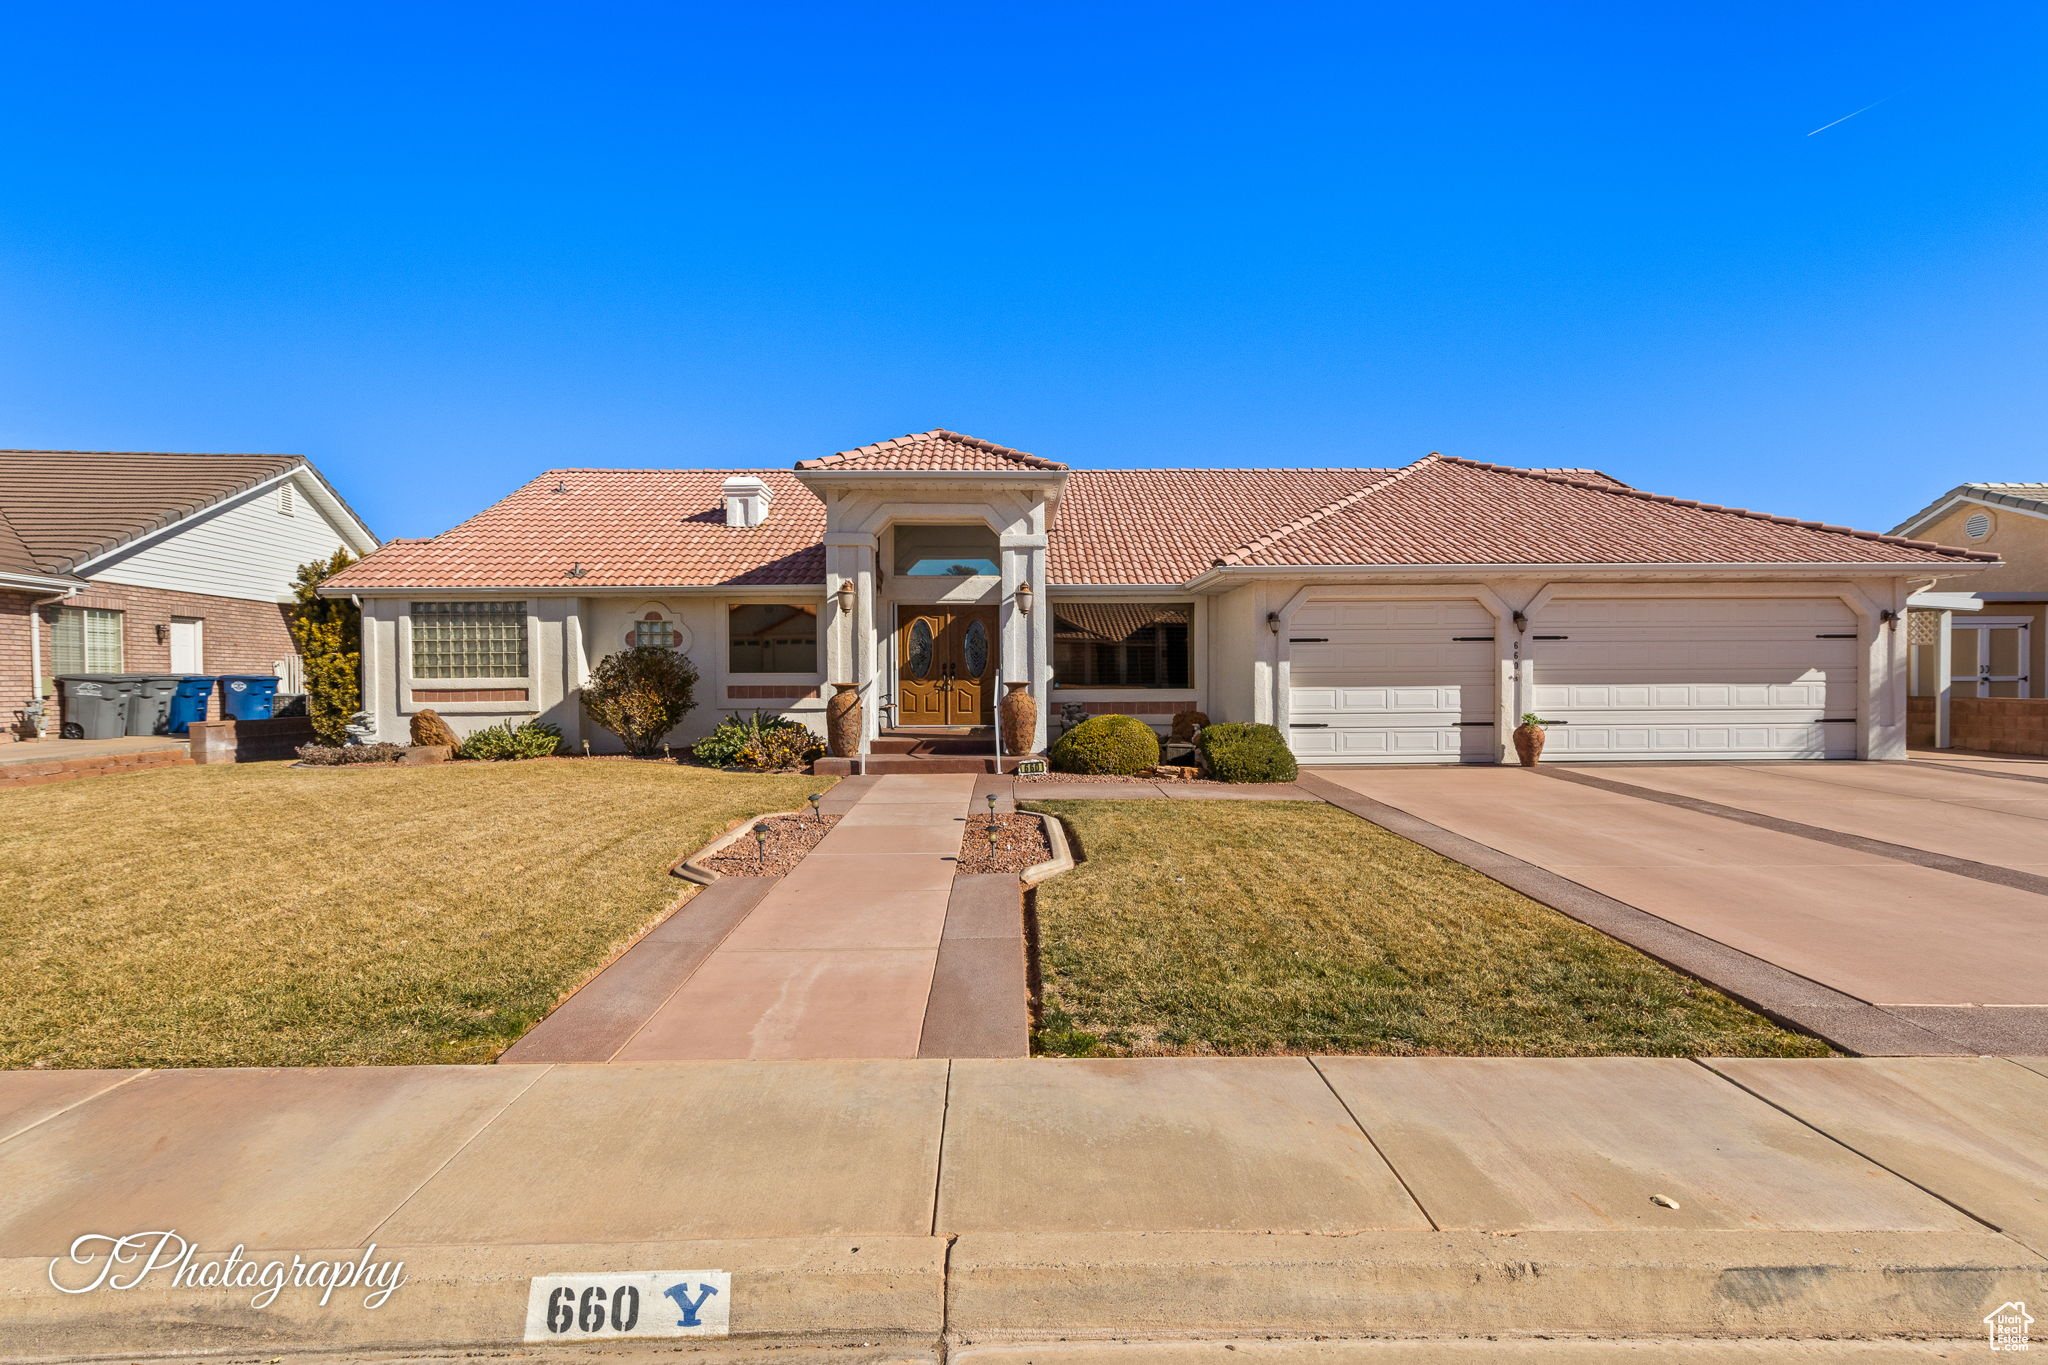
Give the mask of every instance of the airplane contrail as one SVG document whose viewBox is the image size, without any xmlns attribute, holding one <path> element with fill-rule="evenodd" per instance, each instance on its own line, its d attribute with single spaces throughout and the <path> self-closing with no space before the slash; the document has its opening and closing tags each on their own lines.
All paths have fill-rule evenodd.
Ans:
<svg viewBox="0 0 2048 1365">
<path fill-rule="evenodd" d="M 1809 132 L 1806 136 L 1810 137 L 1855 117 L 1884 102 L 1891 97 L 1887 96 Z"/>
</svg>

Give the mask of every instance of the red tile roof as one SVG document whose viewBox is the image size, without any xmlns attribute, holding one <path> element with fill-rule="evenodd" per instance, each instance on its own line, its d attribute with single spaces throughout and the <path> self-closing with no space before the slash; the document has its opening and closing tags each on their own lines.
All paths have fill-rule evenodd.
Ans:
<svg viewBox="0 0 2048 1365">
<path fill-rule="evenodd" d="M 798 470 L 828 469 L 838 471 L 885 470 L 1006 471 L 1023 469 L 1049 471 L 1066 469 L 1063 464 L 977 438 L 943 429 L 931 429 L 796 464 Z"/>
<path fill-rule="evenodd" d="M 1075 471 L 1069 475 L 1050 535 L 1049 578 L 1056 585 L 1174 585 L 1222 564 L 1239 566 L 1441 564 L 1897 563 L 1915 565 L 1996 560 L 1993 555 L 1638 492 L 1593 471 L 1548 474 L 1433 455 L 1403 469 L 1188 469 Z M 329 581 L 337 589 L 545 590 L 565 593 L 596 587 L 822 586 L 824 505 L 787 470 L 565 470 L 549 471 L 463 524 L 428 540 L 396 541 Z M 766 524 L 746 530 L 725 526 L 720 485 L 732 473 L 758 476 L 772 491 Z"/>
<path fill-rule="evenodd" d="M 1282 521 L 1307 515 L 1390 471 L 1352 468 L 1316 469 L 1192 469 L 1075 471 L 1070 476 L 1050 534 L 1049 575 L 1052 582 L 1078 584 L 1178 584 L 1207 569 L 1218 555 Z"/>
<path fill-rule="evenodd" d="M 1584 479 L 1432 454 L 1317 511 L 1241 544 L 1215 561 L 1222 566 L 1481 564 L 1906 563 L 1996 562 L 1996 555 L 1653 494 Z"/>
<path fill-rule="evenodd" d="M 429 540 L 395 541 L 329 580 L 332 587 L 354 590 L 401 587 L 550 590 L 565 593 L 595 587 L 822 584 L 825 507 L 785 470 L 627 470 L 563 469 L 546 472 L 470 519 Z M 771 490 L 766 524 L 746 530 L 725 525 L 721 483 L 735 473 L 760 478 Z"/>
<path fill-rule="evenodd" d="M 167 526 L 286 471 L 307 464 L 303 456 L 287 454 L 206 454 L 131 452 L 0 450 L 0 511 L 15 535 L 0 535 L 0 556 L 12 562 L 25 551 L 34 567 L 21 566 L 15 571 L 62 574 L 77 564 Z"/>
</svg>

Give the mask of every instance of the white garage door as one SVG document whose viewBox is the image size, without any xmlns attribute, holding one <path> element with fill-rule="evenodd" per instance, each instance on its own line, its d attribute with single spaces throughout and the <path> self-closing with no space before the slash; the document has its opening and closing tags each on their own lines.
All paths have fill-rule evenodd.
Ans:
<svg viewBox="0 0 2048 1365">
<path fill-rule="evenodd" d="M 1477 600 L 1312 603 L 1299 610 L 1286 628 L 1290 663 L 1290 741 L 1299 759 L 1309 763 L 1434 762 L 1492 762 L 1496 759 L 1494 617 Z"/>
<path fill-rule="evenodd" d="M 1560 599 L 1545 607 L 1529 627 L 1534 709 L 1546 719 L 1566 722 L 1549 732 L 1545 756 L 1570 759 L 1775 758 L 1853 758 L 1856 753 L 1859 684 L 1857 619 L 1838 598 Z"/>
</svg>

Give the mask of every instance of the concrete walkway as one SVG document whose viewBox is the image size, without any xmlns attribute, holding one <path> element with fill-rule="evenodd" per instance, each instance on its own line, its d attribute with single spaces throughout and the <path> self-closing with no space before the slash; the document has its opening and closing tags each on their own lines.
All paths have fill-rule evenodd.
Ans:
<svg viewBox="0 0 2048 1365">
<path fill-rule="evenodd" d="M 613 1055 L 620 1062 L 699 1059 L 910 1058 L 919 1055 L 954 883 L 954 870 L 977 778 L 971 775 L 881 776 L 861 792 L 826 838 L 787 876 L 774 881 Z"/>
<path fill-rule="evenodd" d="M 1547 1334 L 1974 1338 L 2001 1302 L 2048 1298 L 2048 1061 L 1995 1059 L 1689 1061 L 1680 1059 L 1242 1058 L 1212 1059 L 643 1063 L 593 1066 L 0 1073 L 0 1359 L 108 1353 L 378 1349 L 517 1344 L 531 1275 L 697 1267 L 730 1270 L 732 1331 L 753 1342 L 981 1343 L 1059 1336 Z M 404 1262 L 409 1283 L 379 1309 L 290 1289 L 260 1312 L 241 1290 L 174 1288 L 166 1275 L 122 1293 L 57 1294 L 49 1267 L 83 1233 L 169 1228 L 219 1256 L 351 1258 L 367 1245 Z"/>
</svg>

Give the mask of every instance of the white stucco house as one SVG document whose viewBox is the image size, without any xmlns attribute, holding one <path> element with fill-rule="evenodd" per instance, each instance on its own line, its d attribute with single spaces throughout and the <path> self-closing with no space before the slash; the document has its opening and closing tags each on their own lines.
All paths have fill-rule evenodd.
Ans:
<svg viewBox="0 0 2048 1365">
<path fill-rule="evenodd" d="M 1025 683 L 1040 702 L 1040 748 L 1068 708 L 1134 714 L 1163 728 L 1178 710 L 1279 725 L 1306 764 L 1511 761 L 1510 731 L 1525 711 L 1555 722 L 1548 753 L 1564 759 L 1903 758 L 1906 744 L 1907 652 L 1901 617 L 1914 591 L 1997 564 L 1997 555 L 1647 494 L 1592 470 L 1527 470 L 1432 455 L 1400 468 L 1086 470 L 937 429 L 774 470 L 552 470 L 439 537 L 393 541 L 327 585 L 363 603 L 365 702 L 383 736 L 403 736 L 411 712 L 432 706 L 460 730 L 532 715 L 560 725 L 572 746 L 618 747 L 581 716 L 576 694 L 594 661 L 633 642 L 684 649 L 702 671 L 699 708 L 673 738 L 685 744 L 735 710 L 770 709 L 817 724 L 833 684 L 860 690 L 869 737 L 895 727 L 976 731 L 989 724 L 998 683 Z"/>
</svg>

